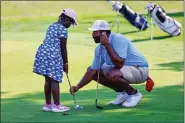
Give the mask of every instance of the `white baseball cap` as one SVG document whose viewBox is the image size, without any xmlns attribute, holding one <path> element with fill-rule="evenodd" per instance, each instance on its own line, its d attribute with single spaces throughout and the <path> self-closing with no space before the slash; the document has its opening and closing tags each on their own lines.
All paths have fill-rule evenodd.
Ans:
<svg viewBox="0 0 185 123">
<path fill-rule="evenodd" d="M 75 25 L 78 25 L 77 20 L 77 14 L 76 13 L 73 9 L 67 8 L 65 9 L 64 9 L 62 13 L 63 13 L 67 16 L 71 18 L 75 21 Z"/>
<path fill-rule="evenodd" d="M 110 30 L 110 28 L 108 22 L 103 20 L 96 20 L 93 24 L 91 28 L 88 28 L 88 30 L 92 31 L 105 30 Z"/>
</svg>

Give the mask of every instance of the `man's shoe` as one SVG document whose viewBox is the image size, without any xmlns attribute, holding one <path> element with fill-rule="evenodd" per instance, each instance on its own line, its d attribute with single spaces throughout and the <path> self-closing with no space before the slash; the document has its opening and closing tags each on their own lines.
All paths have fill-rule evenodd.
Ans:
<svg viewBox="0 0 185 123">
<path fill-rule="evenodd" d="M 129 95 L 125 92 L 118 92 L 117 98 L 113 101 L 110 102 L 110 104 L 116 105 L 120 104 L 126 100 L 127 100 L 128 96 Z"/>
<path fill-rule="evenodd" d="M 128 99 L 122 104 L 122 107 L 135 107 L 140 100 L 141 100 L 142 96 L 142 95 L 138 90 L 137 93 L 133 95 L 129 95 Z"/>
</svg>

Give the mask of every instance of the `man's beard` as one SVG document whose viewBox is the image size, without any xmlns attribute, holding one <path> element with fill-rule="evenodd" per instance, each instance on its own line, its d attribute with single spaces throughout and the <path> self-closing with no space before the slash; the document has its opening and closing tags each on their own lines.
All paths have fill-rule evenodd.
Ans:
<svg viewBox="0 0 185 123">
<path fill-rule="evenodd" d="M 98 35 L 97 37 L 93 37 L 93 38 L 95 42 L 95 43 L 99 43 L 100 41 L 100 37 Z"/>
</svg>

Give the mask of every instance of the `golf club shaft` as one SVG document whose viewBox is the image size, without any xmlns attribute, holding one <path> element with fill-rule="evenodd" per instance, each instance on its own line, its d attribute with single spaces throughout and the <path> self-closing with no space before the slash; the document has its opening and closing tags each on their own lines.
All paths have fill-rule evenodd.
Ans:
<svg viewBox="0 0 185 123">
<path fill-rule="evenodd" d="M 96 103 L 95 101 L 97 107 L 98 95 L 98 90 L 99 78 L 101 66 L 100 67 L 101 63 L 101 56 L 102 48 L 100 44 L 100 50 L 99 54 L 100 52 L 99 59 L 99 67 L 98 71 L 97 84 L 96 97 Z"/>
<path fill-rule="evenodd" d="M 97 85 L 96 98 L 96 104 L 97 104 L 98 92 L 98 88 L 99 78 L 99 74 L 100 70 L 98 70 L 98 74 L 97 81 Z"/>
<path fill-rule="evenodd" d="M 66 74 L 70 88 L 71 88 L 71 84 L 67 73 Z M 73 93 L 73 98 L 76 106 L 76 104 L 75 93 L 74 95 Z"/>
</svg>

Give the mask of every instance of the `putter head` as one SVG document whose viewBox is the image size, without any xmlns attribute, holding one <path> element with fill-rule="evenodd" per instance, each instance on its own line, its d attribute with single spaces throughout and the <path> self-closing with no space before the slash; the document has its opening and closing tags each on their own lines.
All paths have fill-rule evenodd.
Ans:
<svg viewBox="0 0 185 123">
<path fill-rule="evenodd" d="M 96 108 L 101 109 L 103 109 L 103 107 L 96 105 Z"/>
<path fill-rule="evenodd" d="M 103 109 L 103 107 L 97 105 L 97 98 L 95 101 L 96 108 L 101 109 Z"/>
<path fill-rule="evenodd" d="M 65 112 L 61 115 L 69 115 L 69 114 Z"/>
<path fill-rule="evenodd" d="M 83 107 L 78 105 L 75 105 L 74 109 L 79 110 L 83 109 Z"/>
</svg>

